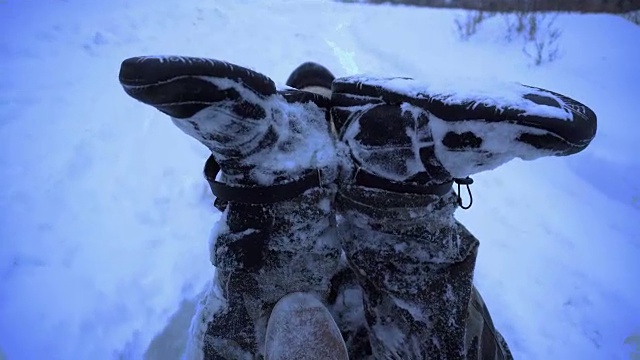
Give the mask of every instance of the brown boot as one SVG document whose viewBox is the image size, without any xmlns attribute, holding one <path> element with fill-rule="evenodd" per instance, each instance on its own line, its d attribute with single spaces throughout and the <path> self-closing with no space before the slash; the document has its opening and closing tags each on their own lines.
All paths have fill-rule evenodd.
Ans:
<svg viewBox="0 0 640 360">
<path fill-rule="evenodd" d="M 339 329 L 327 308 L 317 298 L 310 294 L 298 292 L 287 295 L 278 301 L 273 309 L 267 326 L 265 348 L 265 360 L 348 360 L 348 356 L 346 346 Z"/>
</svg>

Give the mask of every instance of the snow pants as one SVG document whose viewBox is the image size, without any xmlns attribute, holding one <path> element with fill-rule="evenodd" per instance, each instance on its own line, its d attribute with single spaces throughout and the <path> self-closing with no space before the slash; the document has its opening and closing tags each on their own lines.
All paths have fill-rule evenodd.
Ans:
<svg viewBox="0 0 640 360">
<path fill-rule="evenodd" d="M 255 205 L 229 203 L 218 225 L 212 250 L 212 260 L 217 269 L 214 286 L 202 302 L 192 323 L 191 340 L 186 353 L 188 359 L 263 359 L 266 324 L 273 305 L 285 294 L 296 291 L 312 292 L 328 306 L 341 330 L 352 360 L 367 359 L 512 359 L 504 340 L 494 327 L 485 304 L 472 283 L 479 241 L 447 213 L 452 214 L 456 205 L 455 192 L 439 197 L 428 195 L 400 194 L 354 186 L 337 189 L 329 188 L 311 189 L 295 199 L 277 204 Z"/>
</svg>

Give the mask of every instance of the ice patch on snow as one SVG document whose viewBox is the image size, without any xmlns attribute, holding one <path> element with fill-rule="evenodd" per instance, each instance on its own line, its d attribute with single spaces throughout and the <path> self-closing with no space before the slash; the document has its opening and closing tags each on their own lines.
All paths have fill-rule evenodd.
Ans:
<svg viewBox="0 0 640 360">
<path fill-rule="evenodd" d="M 354 52 L 345 50 L 340 47 L 334 42 L 329 40 L 325 40 L 326 44 L 330 46 L 334 53 L 334 54 L 338 59 L 343 69 L 346 73 L 351 74 L 360 72 L 359 68 L 354 58 L 355 54 Z"/>
</svg>

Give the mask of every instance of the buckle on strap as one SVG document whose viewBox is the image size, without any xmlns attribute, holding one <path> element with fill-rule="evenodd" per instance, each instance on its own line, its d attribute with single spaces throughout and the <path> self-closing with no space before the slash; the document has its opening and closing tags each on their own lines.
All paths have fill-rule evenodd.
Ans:
<svg viewBox="0 0 640 360">
<path fill-rule="evenodd" d="M 473 201 L 473 197 L 471 192 L 470 185 L 474 183 L 473 179 L 467 176 L 466 178 L 462 179 L 457 178 L 453 180 L 457 185 L 457 200 L 458 204 L 462 209 L 466 210 L 472 207 Z M 469 197 L 469 201 L 468 205 L 464 205 L 461 194 L 461 186 L 466 186 Z"/>
<path fill-rule="evenodd" d="M 215 180 L 221 168 L 212 155 L 206 161 L 204 169 L 204 175 L 209 184 L 213 194 L 216 196 L 215 206 L 222 211 L 225 209 L 228 202 L 234 202 L 252 204 L 270 204 L 284 201 L 292 199 L 300 195 L 309 189 L 321 186 L 321 173 L 319 169 L 305 171 L 299 179 L 288 183 L 264 186 L 229 185 Z"/>
</svg>

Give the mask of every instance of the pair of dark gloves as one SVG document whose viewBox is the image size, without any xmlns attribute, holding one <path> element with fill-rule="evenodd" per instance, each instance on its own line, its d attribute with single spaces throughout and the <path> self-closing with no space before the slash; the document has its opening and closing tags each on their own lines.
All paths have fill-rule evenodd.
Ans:
<svg viewBox="0 0 640 360">
<path fill-rule="evenodd" d="M 256 352 L 254 327 L 265 307 L 291 291 L 325 291 L 326 283 L 341 283 L 337 264 L 342 248 L 355 271 L 346 274 L 366 277 L 367 295 L 368 322 L 384 322 L 382 318 L 398 318 L 393 331 L 411 330 L 421 341 L 420 354 L 460 354 L 458 347 L 467 334 L 481 342 L 483 359 L 500 349 L 497 332 L 487 329 L 487 310 L 470 292 L 478 241 L 452 219 L 456 207 L 452 187 L 454 181 L 468 184 L 470 175 L 497 167 L 516 157 L 530 160 L 544 156 L 572 155 L 586 148 L 596 134 L 596 116 L 588 107 L 563 95 L 521 84 L 476 82 L 466 80 L 424 83 L 406 78 L 352 76 L 333 79 L 317 92 L 288 88 L 279 90 L 269 77 L 245 68 L 217 60 L 174 56 L 128 58 L 121 64 L 120 81 L 126 93 L 170 116 L 176 126 L 206 146 L 212 153 L 204 169 L 218 203 L 230 202 L 225 225 L 229 232 L 218 234 L 214 255 L 220 284 L 224 284 L 229 305 L 208 324 L 205 351 L 212 344 L 246 344 L 242 351 Z M 384 291 L 434 312 L 430 326 L 398 315 L 402 309 L 382 300 Z M 390 349 L 383 340 L 371 341 L 375 355 L 389 359 L 392 351 L 416 351 L 409 339 L 406 348 Z M 334 236 L 336 218 L 332 214 L 336 206 L 345 208 L 340 243 Z M 467 319 L 472 329 L 465 333 L 466 307 L 475 317 Z M 342 326 L 341 331 L 357 336 L 358 323 L 354 328 Z M 241 350 L 215 348 L 219 355 Z M 269 283 L 268 291 L 260 291 L 263 283 Z M 351 345 L 354 354 L 361 347 Z"/>
<path fill-rule="evenodd" d="M 596 115 L 589 107 L 563 95 L 546 90 L 512 83 L 422 83 L 412 79 L 351 76 L 333 80 L 330 98 L 314 93 L 288 88 L 278 90 L 273 80 L 262 74 L 237 65 L 217 60 L 177 56 L 147 56 L 127 59 L 122 64 L 118 78 L 126 93 L 170 116 L 176 126 L 212 150 L 208 176 L 219 198 L 250 200 L 254 197 L 275 201 L 294 196 L 319 182 L 331 182 L 346 176 L 350 181 L 390 191 L 428 193 L 450 185 L 454 179 L 464 179 L 477 172 L 492 169 L 516 157 L 529 160 L 544 156 L 574 154 L 586 148 L 596 134 Z M 219 166 L 223 174 L 223 182 L 213 181 Z"/>
</svg>

